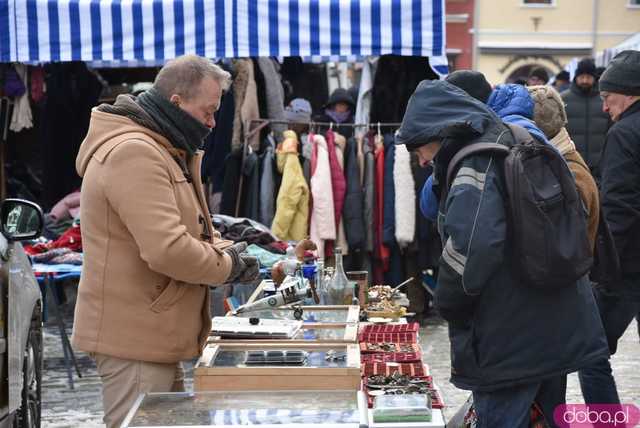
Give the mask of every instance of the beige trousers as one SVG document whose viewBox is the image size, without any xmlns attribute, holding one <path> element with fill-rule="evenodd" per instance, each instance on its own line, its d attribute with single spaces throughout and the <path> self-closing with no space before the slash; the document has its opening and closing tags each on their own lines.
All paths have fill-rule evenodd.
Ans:
<svg viewBox="0 0 640 428">
<path fill-rule="evenodd" d="M 135 401 L 141 393 L 150 392 L 177 392 L 184 391 L 184 372 L 181 362 L 166 364 L 122 359 L 100 354 L 91 354 L 96 362 L 98 373 L 102 380 L 103 394 L 104 420 L 107 428 L 119 428 Z"/>
</svg>

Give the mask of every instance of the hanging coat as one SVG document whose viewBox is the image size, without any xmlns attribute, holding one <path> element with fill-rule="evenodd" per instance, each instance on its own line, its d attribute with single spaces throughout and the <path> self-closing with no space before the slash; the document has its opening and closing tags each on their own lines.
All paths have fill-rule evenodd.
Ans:
<svg viewBox="0 0 640 428">
<path fill-rule="evenodd" d="M 376 196 L 375 189 L 375 178 L 376 176 L 374 152 L 369 140 L 373 141 L 373 136 L 366 136 L 363 143 L 364 163 L 363 198 L 363 215 L 365 238 L 365 250 L 373 254 L 374 248 L 375 222 L 374 223 L 375 201 Z"/>
<path fill-rule="evenodd" d="M 276 155 L 277 157 L 278 169 L 283 176 L 277 200 L 276 212 L 272 227 L 272 233 L 279 239 L 283 241 L 298 241 L 304 239 L 307 235 L 309 215 L 309 189 L 304 178 L 297 151 L 297 138 L 293 131 L 285 131 L 285 140 Z"/>
<path fill-rule="evenodd" d="M 395 162 L 393 167 L 394 195 L 395 225 L 395 234 L 396 240 L 400 248 L 405 248 L 414 241 L 416 225 L 415 192 L 415 185 L 411 169 L 410 153 L 407 150 L 405 145 L 395 147 Z"/>
<path fill-rule="evenodd" d="M 345 205 L 346 191 L 345 162 L 344 164 L 345 156 L 346 140 L 344 136 L 334 133 L 334 139 L 335 143 L 336 155 L 340 169 L 339 172 L 343 180 L 344 180 L 345 190 L 342 206 L 340 212 L 340 219 L 338 223 L 338 234 L 335 246 L 341 248 L 342 252 L 345 256 L 349 254 L 349 248 L 344 227 L 344 219 L 342 215 L 342 211 Z"/>
<path fill-rule="evenodd" d="M 389 269 L 389 250 L 383 240 L 384 218 L 384 189 L 385 167 L 385 153 L 383 141 L 381 137 L 375 136 L 375 164 L 376 168 L 375 183 L 376 196 L 375 201 L 375 213 L 374 215 L 375 229 L 374 243 L 375 247 L 374 251 L 376 260 L 374 271 L 374 279 L 376 283 L 383 284 L 383 273 Z"/>
<path fill-rule="evenodd" d="M 261 157 L 260 180 L 260 201 L 259 214 L 258 221 L 266 226 L 271 224 L 275 215 L 275 193 L 274 160 L 275 160 L 274 151 L 275 143 L 270 135 L 266 140 L 266 147 L 264 153 Z"/>
<path fill-rule="evenodd" d="M 329 160 L 329 154 L 325 138 L 320 135 L 311 136 L 310 134 L 309 138 L 313 143 L 313 147 L 311 167 L 311 191 L 313 202 L 311 214 L 310 231 L 310 239 L 317 245 L 319 257 L 324 258 L 324 244 L 325 240 L 336 240 L 336 228 L 333 192 L 331 182 L 331 170 Z"/>
<path fill-rule="evenodd" d="M 363 212 L 363 193 L 360 178 L 360 167 L 358 163 L 357 150 L 357 141 L 352 137 L 347 143 L 345 160 L 346 162 L 346 180 L 347 188 L 343 213 L 343 217 L 346 236 L 349 247 L 351 251 L 360 251 L 364 249 L 365 245 L 364 219 Z"/>
<path fill-rule="evenodd" d="M 335 144 L 335 134 L 331 131 L 327 131 L 326 136 L 326 140 L 328 149 L 331 172 L 331 179 L 334 201 L 334 207 L 336 226 L 338 226 L 341 217 L 346 189 L 346 182 L 336 153 Z"/>
</svg>

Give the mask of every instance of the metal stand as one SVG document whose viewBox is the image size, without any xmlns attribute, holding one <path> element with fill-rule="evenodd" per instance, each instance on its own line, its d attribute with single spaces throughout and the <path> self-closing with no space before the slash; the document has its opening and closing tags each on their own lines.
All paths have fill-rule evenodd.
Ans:
<svg viewBox="0 0 640 428">
<path fill-rule="evenodd" d="M 69 386 L 71 390 L 74 390 L 74 383 L 71 365 L 72 363 L 79 378 L 83 377 L 79 368 L 65 328 L 61 304 L 56 293 L 53 289 L 55 282 L 53 273 L 46 273 L 44 284 L 45 284 L 45 293 L 48 293 L 51 298 L 51 306 L 54 310 L 62 344 L 65 366 L 67 373 Z"/>
</svg>

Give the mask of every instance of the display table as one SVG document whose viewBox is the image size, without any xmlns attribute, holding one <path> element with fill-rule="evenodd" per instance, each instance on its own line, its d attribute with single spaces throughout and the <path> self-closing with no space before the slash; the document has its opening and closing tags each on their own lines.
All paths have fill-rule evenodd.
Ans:
<svg viewBox="0 0 640 428">
<path fill-rule="evenodd" d="M 331 390 L 327 391 L 260 391 L 226 392 L 172 393 L 152 393 L 140 395 L 122 424 L 122 428 L 147 427 L 224 427 L 228 428 L 252 425 L 259 425 L 264 427 L 295 428 L 362 428 L 368 425 L 365 399 L 362 393 L 354 390 Z"/>
<path fill-rule="evenodd" d="M 74 352 L 70 344 L 63 318 L 63 306 L 59 299 L 57 292 L 54 288 L 58 282 L 67 279 L 79 279 L 82 272 L 82 266 L 67 264 L 47 264 L 33 263 L 32 269 L 41 288 L 43 296 L 43 313 L 47 314 L 48 305 L 47 301 L 51 302 L 51 307 L 55 311 L 56 320 L 62 344 L 65 367 L 67 372 L 68 384 L 72 391 L 74 388 L 72 365 L 79 377 L 82 377 Z M 47 300 L 47 295 L 51 297 Z"/>
<path fill-rule="evenodd" d="M 170 427 L 175 428 L 214 427 L 229 428 L 253 425 L 258 425 L 268 428 L 398 428 L 444 428 L 445 424 L 442 412 L 437 409 L 432 410 L 432 422 L 391 423 L 373 423 L 371 411 L 367 409 L 366 400 L 361 391 L 330 390 L 328 391 L 258 391 L 224 392 L 170 393 L 155 393 L 141 394 L 123 422 L 122 428 L 159 428 Z"/>
</svg>

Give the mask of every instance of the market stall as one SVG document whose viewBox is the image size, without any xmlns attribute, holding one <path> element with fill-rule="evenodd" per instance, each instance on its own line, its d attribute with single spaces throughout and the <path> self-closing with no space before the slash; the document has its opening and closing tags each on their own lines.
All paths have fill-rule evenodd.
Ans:
<svg viewBox="0 0 640 428">
<path fill-rule="evenodd" d="M 342 195 L 330 204 L 335 217 L 321 219 L 334 225 L 335 237 L 314 231 L 314 204 L 299 228 L 309 230 L 320 248 L 314 254 L 332 265 L 340 246 L 349 270 L 369 273 L 363 283 L 343 282 L 345 294 L 339 302 L 329 289 L 319 288 L 323 306 L 314 293 L 307 292 L 308 284 L 325 283 L 335 276 L 314 259 L 305 261 L 314 267 L 303 275 L 294 265 L 291 288 L 279 285 L 284 308 L 274 304 L 252 312 L 246 305 L 266 296 L 252 284 L 234 284 L 222 298 L 246 306 L 234 318 L 252 323 L 268 320 L 302 324 L 284 340 L 261 337 L 256 341 L 226 337 L 219 322 L 195 371 L 195 393 L 141 396 L 129 415 L 128 426 L 238 426 L 250 423 L 307 426 L 379 426 L 395 419 L 403 422 L 400 426 L 443 427 L 442 400 L 422 358 L 416 324 L 408 324 L 404 316 L 408 311 L 389 289 L 373 289 L 371 305 L 367 301 L 369 284 L 397 284 L 414 275 L 416 279 L 404 299 L 422 309 L 425 303 L 412 298 L 411 292 L 419 288 L 421 274 L 429 251 L 414 244 L 433 237 L 432 229 L 416 220 L 416 195 L 426 178 L 406 151 L 396 151 L 392 138 L 416 83 L 446 72 L 443 0 L 302 1 L 296 0 L 123 0 L 97 1 L 7 0 L 0 10 L 0 51 L 0 62 L 29 64 L 21 78 L 24 86 L 31 90 L 12 99 L 13 115 L 23 119 L 40 92 L 33 90 L 37 81 L 49 90 L 42 112 L 47 121 L 42 129 L 51 141 L 66 140 L 68 151 L 49 145 L 61 159 L 58 167 L 69 175 L 60 197 L 77 188 L 71 161 L 86 130 L 89 109 L 97 102 L 105 84 L 103 67 L 154 67 L 183 54 L 199 54 L 216 60 L 235 75 L 233 87 L 223 98 L 216 131 L 207 141 L 204 171 L 212 211 L 232 216 L 214 224 L 227 240 L 249 241 L 264 270 L 287 256 L 287 241 L 299 241 L 306 236 L 289 235 L 290 218 L 274 228 L 279 206 L 277 185 L 265 193 L 260 172 L 271 171 L 275 183 L 288 173 L 275 170 L 282 131 L 297 124 L 282 119 L 284 100 L 280 67 L 288 57 L 300 57 L 304 62 L 381 57 L 378 61 L 365 61 L 368 79 L 362 79 L 356 115 L 361 122 L 340 127 L 333 123 L 306 123 L 318 146 L 324 138 L 333 173 L 342 176 Z M 346 213 L 350 207 L 365 206 L 365 199 L 371 203 L 359 213 Z M 419 401 L 411 416 L 406 409 L 412 398 Z M 344 129 L 355 135 L 353 140 L 340 137 Z M 408 203 L 408 210 L 395 210 L 400 203 Z M 399 184 L 406 178 L 410 194 Z"/>
</svg>

